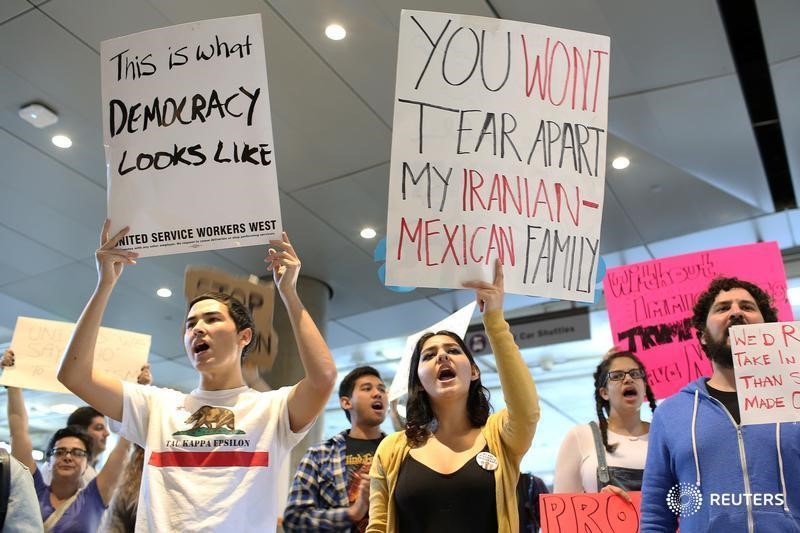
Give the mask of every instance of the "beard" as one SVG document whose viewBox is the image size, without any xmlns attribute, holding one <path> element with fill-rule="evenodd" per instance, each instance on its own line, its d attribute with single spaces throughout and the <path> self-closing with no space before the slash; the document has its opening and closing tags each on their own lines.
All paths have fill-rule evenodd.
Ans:
<svg viewBox="0 0 800 533">
<path fill-rule="evenodd" d="M 719 342 L 707 337 L 705 338 L 706 344 L 702 346 L 709 359 L 713 362 L 724 368 L 733 369 L 733 363 L 732 350 L 728 342 L 729 338 L 727 329 Z M 740 325 L 746 324 L 742 317 L 735 317 L 730 320 L 729 326 Z"/>
<path fill-rule="evenodd" d="M 706 354 L 711 361 L 724 368 L 733 369 L 733 360 L 731 347 L 726 342 L 727 336 L 721 341 L 707 340 L 705 345 L 703 347 Z"/>
</svg>

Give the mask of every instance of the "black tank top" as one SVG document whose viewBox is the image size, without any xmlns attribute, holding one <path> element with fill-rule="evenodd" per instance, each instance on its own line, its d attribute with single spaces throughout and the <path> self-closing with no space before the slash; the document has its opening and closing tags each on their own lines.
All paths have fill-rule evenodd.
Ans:
<svg viewBox="0 0 800 533">
<path fill-rule="evenodd" d="M 401 464 L 395 489 L 394 496 L 398 517 L 399 533 L 486 532 L 496 533 L 498 529 L 495 489 L 496 485 L 494 471 L 486 470 L 476 462 L 477 453 L 458 470 L 450 474 L 440 474 L 408 455 Z M 481 451 L 488 452 L 488 445 Z"/>
</svg>

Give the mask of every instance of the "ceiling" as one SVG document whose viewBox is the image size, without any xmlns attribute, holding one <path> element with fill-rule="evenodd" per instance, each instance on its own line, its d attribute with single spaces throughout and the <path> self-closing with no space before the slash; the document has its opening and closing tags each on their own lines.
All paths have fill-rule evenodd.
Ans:
<svg viewBox="0 0 800 533">
<path fill-rule="evenodd" d="M 565 27 L 612 36 L 608 160 L 625 154 L 632 162 L 623 172 L 608 167 L 600 252 L 609 266 L 713 247 L 773 239 L 785 250 L 800 245 L 800 216 L 794 211 L 775 212 L 775 206 L 796 205 L 796 198 L 771 195 L 772 173 L 766 174 L 745 96 L 717 2 L 710 1 L 632 2 L 617 0 L 438 0 L 416 1 L 366 0 L 48 0 L 3 0 L 0 4 L 0 343 L 9 343 L 17 315 L 75 321 L 95 284 L 94 252 L 105 213 L 106 183 L 101 124 L 99 52 L 101 40 L 159 27 L 217 17 L 257 13 L 262 15 L 283 221 L 303 261 L 303 273 L 328 282 L 333 290 L 325 333 L 341 369 L 374 361 L 389 377 L 394 371 L 388 354 L 402 349 L 402 337 L 442 318 L 470 299 L 465 292 L 422 289 L 400 294 L 382 287 L 373 258 L 376 241 L 359 238 L 359 229 L 368 225 L 385 235 L 395 67 L 400 9 L 420 9 L 494 17 Z M 149 258 L 126 270 L 111 300 L 104 325 L 152 334 L 151 362 L 157 384 L 189 390 L 195 384 L 177 333 L 185 309 L 181 297 L 158 298 L 154 290 L 165 285 L 180 295 L 184 269 L 188 264 L 214 266 L 239 275 L 263 273 L 263 249 L 251 248 Z M 592 416 L 590 371 L 611 339 L 603 311 L 592 315 L 593 340 L 549 349 L 559 360 L 559 371 L 548 374 L 537 366 L 542 351 L 525 351 L 545 401 L 542 429 L 524 467 L 545 472 L 567 427 Z M 757 0 L 756 5 L 777 112 L 785 146 L 789 185 L 800 188 L 800 39 L 796 39 L 800 5 L 796 0 Z M 28 393 L 33 434 L 40 443 L 62 420 L 51 415 L 48 406 L 64 397 L 44 393 Z M 39 131 L 17 117 L 18 108 L 33 101 L 45 103 L 59 114 L 58 124 Z M 527 297 L 508 297 L 508 312 L 522 315 L 564 305 Z M 348 29 L 347 39 L 333 42 L 324 36 L 324 27 L 335 20 Z M 56 148 L 49 140 L 56 133 L 67 133 L 75 144 L 68 150 Z M 325 433 L 345 425 L 332 401 Z M 7 429 L 0 426 L 0 439 L 7 439 Z"/>
</svg>

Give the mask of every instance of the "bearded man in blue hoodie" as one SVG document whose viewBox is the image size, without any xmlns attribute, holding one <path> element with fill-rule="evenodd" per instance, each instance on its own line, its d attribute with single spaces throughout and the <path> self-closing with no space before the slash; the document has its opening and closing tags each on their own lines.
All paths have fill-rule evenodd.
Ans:
<svg viewBox="0 0 800 533">
<path fill-rule="evenodd" d="M 712 378 L 702 377 L 663 402 L 655 412 L 649 434 L 648 452 L 642 487 L 641 532 L 674 532 L 679 525 L 682 533 L 705 532 L 743 533 L 766 532 L 800 532 L 800 423 L 741 425 L 728 327 L 735 325 L 777 322 L 777 313 L 765 291 L 753 284 L 736 278 L 716 278 L 698 299 L 694 309 L 693 323 L 699 340 L 713 367 Z"/>
</svg>

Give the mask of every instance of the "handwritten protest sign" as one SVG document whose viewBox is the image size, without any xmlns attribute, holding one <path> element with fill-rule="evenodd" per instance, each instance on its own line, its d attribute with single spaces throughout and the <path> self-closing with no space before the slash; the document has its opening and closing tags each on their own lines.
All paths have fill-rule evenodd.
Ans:
<svg viewBox="0 0 800 533">
<path fill-rule="evenodd" d="M 793 320 L 792 310 L 787 298 L 786 278 L 780 251 L 776 242 L 769 242 L 718 249 L 676 256 L 609 269 L 603 283 L 612 334 L 618 347 L 637 353 L 647 367 L 648 379 L 656 398 L 665 398 L 676 392 L 685 384 L 701 376 L 711 376 L 711 366 L 698 341 L 691 320 L 694 305 L 699 294 L 705 291 L 713 278 L 721 276 L 734 276 L 754 283 L 766 291 L 772 298 L 780 320 Z"/>
<path fill-rule="evenodd" d="M 148 256 L 264 244 L 282 231 L 260 14 L 177 25 L 101 42 L 102 105 L 108 188 L 108 214 L 113 223 L 112 234 L 127 225 L 132 229 L 119 246 Z"/>
<path fill-rule="evenodd" d="M 475 300 L 442 320 L 426 328 L 411 335 L 407 338 L 403 355 L 398 364 L 397 370 L 389 390 L 389 400 L 393 401 L 407 394 L 411 360 L 415 346 L 420 337 L 426 333 L 447 330 L 464 337 L 467 330 L 476 305 Z"/>
<path fill-rule="evenodd" d="M 66 393 L 70 393 L 57 379 L 57 367 L 75 328 L 75 324 L 56 321 L 24 317 L 18 316 L 10 347 L 15 352 L 15 365 L 5 369 L 0 379 L 0 385 L 6 385 L 29 389 Z M 151 336 L 117 329 L 100 327 L 94 354 L 94 368 L 105 371 L 125 381 L 135 382 L 143 365 L 147 362 L 151 341 Z"/>
<path fill-rule="evenodd" d="M 190 267 L 185 271 L 184 293 L 188 301 L 205 292 L 219 292 L 230 295 L 242 302 L 251 312 L 256 327 L 255 340 L 247 356 L 249 361 L 259 367 L 267 370 L 271 368 L 277 355 L 278 337 L 276 332 L 272 328 L 272 322 L 274 307 L 274 283 L 263 282 L 253 275 L 248 278 L 232 276 L 222 271 L 208 268 Z"/>
<path fill-rule="evenodd" d="M 404 10 L 401 16 L 388 207 L 386 285 L 461 288 L 461 281 L 492 278 L 494 258 L 500 258 L 505 266 L 505 287 L 508 292 L 591 302 L 594 294 L 604 189 L 607 128 L 609 37 L 531 24 L 479 17 Z"/>
<path fill-rule="evenodd" d="M 556 494 L 541 494 L 539 501 L 542 533 L 637 533 L 639 529 L 639 513 L 641 502 L 641 492 L 627 492 L 632 501 L 629 503 L 619 496 L 606 493 Z"/>
<path fill-rule="evenodd" d="M 739 325 L 729 328 L 741 421 L 743 425 L 782 422 L 800 422 L 800 322 L 784 322 L 778 323 Z"/>
</svg>

